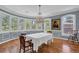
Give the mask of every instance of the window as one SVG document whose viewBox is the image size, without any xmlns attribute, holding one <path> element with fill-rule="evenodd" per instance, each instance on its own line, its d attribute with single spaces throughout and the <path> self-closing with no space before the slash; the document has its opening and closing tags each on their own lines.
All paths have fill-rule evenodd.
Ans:
<svg viewBox="0 0 79 59">
<path fill-rule="evenodd" d="M 29 19 L 25 19 L 25 24 L 26 30 L 30 30 L 32 25 L 32 21 Z"/>
<path fill-rule="evenodd" d="M 2 11 L 0 11 L 0 42 L 1 42 L 15 38 L 19 35 L 22 33 L 20 32 L 24 33 L 22 32 L 26 32 L 27 30 L 31 31 L 29 30 L 37 30 L 38 28 L 38 30 L 42 29 L 43 31 L 43 28 L 41 27 L 43 27 L 41 23 L 40 24 L 36 23 L 33 23 L 33 19 L 30 19 L 19 17 L 12 15 L 9 14 Z M 20 31 L 22 30 L 24 31 Z M 25 30 L 26 30 L 26 31 L 25 31 Z"/>
<path fill-rule="evenodd" d="M 18 22 L 19 21 L 18 27 L 19 25 L 19 30 L 25 30 L 25 20 L 23 18 L 19 18 Z"/>
<path fill-rule="evenodd" d="M 43 23 L 37 23 L 34 19 L 32 22 L 32 29 L 37 30 L 42 30 L 43 28 Z"/>
<path fill-rule="evenodd" d="M 2 31 L 9 31 L 9 15 L 6 15 L 2 17 Z"/>
<path fill-rule="evenodd" d="M 43 28 L 43 23 L 37 23 L 36 25 L 36 29 L 41 29 L 39 30 L 43 29 L 42 26 Z"/>
<path fill-rule="evenodd" d="M 38 25 L 34 22 L 36 21 L 32 21 L 32 29 L 36 29 L 36 25 Z"/>
<path fill-rule="evenodd" d="M 18 30 L 18 17 L 15 17 L 15 16 L 11 18 L 11 25 L 12 31 L 14 31 Z"/>
<path fill-rule="evenodd" d="M 25 31 L 30 30 L 43 30 L 44 28 L 43 29 L 44 24 L 42 23 L 35 23 L 35 20 L 33 19 L 31 19 L 19 17 L 5 13 L 5 12 L 0 11 L 0 31 L 5 32 L 10 32 L 8 31 L 14 32 L 14 31 L 27 30 Z M 49 25 L 48 23 L 48 26 L 46 25 L 48 29 Z M 46 23 L 47 23 L 47 22 L 46 21 Z"/>
<path fill-rule="evenodd" d="M 36 29 L 36 24 L 32 24 L 32 29 Z"/>
<path fill-rule="evenodd" d="M 50 22 L 52 21 L 49 19 L 45 19 L 44 24 L 44 29 L 45 31 L 49 31 L 51 28 L 50 24 L 52 24 Z"/>
</svg>

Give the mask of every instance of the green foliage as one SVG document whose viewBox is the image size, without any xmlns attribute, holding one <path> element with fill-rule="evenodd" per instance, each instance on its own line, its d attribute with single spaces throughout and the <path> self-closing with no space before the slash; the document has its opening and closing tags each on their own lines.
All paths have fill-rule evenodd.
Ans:
<svg viewBox="0 0 79 59">
<path fill-rule="evenodd" d="M 6 15 L 6 16 L 2 18 L 2 30 L 4 31 L 8 31 L 9 29 L 9 16 Z"/>
<path fill-rule="evenodd" d="M 25 20 L 23 19 L 19 19 L 19 28 L 20 30 L 24 30 L 25 28 Z"/>
<path fill-rule="evenodd" d="M 26 19 L 25 22 L 26 29 L 30 29 L 32 22 L 31 21 Z"/>
<path fill-rule="evenodd" d="M 44 23 L 45 25 L 45 31 L 50 31 L 50 19 L 45 19 Z"/>
<path fill-rule="evenodd" d="M 18 29 L 18 21 L 17 17 L 13 17 L 11 20 L 12 22 L 12 26 L 11 27 L 13 31 L 14 29 L 14 31 Z"/>
<path fill-rule="evenodd" d="M 36 29 L 36 24 L 32 24 L 32 29 Z"/>
</svg>

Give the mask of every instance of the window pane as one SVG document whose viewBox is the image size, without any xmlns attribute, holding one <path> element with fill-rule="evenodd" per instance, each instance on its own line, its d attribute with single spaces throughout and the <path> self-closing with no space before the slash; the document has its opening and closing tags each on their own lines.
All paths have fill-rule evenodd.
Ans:
<svg viewBox="0 0 79 59">
<path fill-rule="evenodd" d="M 9 16 L 7 15 L 3 17 L 2 20 L 2 31 L 8 31 L 9 29 Z"/>
<path fill-rule="evenodd" d="M 32 29 L 36 29 L 36 25 L 35 21 L 32 21 Z"/>
<path fill-rule="evenodd" d="M 12 25 L 11 26 L 13 31 L 18 30 L 18 18 L 16 17 L 12 17 L 11 22 Z"/>
<path fill-rule="evenodd" d="M 44 24 L 45 26 L 44 27 L 45 31 L 49 31 L 50 29 L 50 19 L 45 19 Z"/>
<path fill-rule="evenodd" d="M 19 20 L 19 24 L 18 27 L 19 25 L 19 30 L 25 30 L 25 20 L 21 18 Z"/>
<path fill-rule="evenodd" d="M 32 23 L 33 22 L 29 19 L 25 19 L 26 30 L 27 29 L 31 29 Z"/>
<path fill-rule="evenodd" d="M 38 30 L 42 29 L 42 23 L 36 23 L 36 29 L 40 29 Z"/>
</svg>

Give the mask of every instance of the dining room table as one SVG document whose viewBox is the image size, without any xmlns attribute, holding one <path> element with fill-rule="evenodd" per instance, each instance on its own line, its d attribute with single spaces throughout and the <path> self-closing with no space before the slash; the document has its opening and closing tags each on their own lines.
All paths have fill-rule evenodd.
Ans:
<svg viewBox="0 0 79 59">
<path fill-rule="evenodd" d="M 52 33 L 47 33 L 41 32 L 43 33 L 38 33 L 30 34 L 26 35 L 27 40 L 28 39 L 32 39 L 32 41 L 34 45 L 34 47 L 33 47 L 35 51 L 38 51 L 38 47 L 42 44 L 45 43 L 46 45 L 48 40 L 49 41 L 53 39 L 53 37 Z"/>
</svg>

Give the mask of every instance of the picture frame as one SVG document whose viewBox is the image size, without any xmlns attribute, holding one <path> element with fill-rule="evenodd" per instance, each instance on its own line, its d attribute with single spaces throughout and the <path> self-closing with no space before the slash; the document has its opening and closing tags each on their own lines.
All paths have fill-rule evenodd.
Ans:
<svg viewBox="0 0 79 59">
<path fill-rule="evenodd" d="M 60 30 L 61 25 L 60 20 L 61 19 L 52 19 L 51 22 L 51 29 L 54 30 Z"/>
</svg>

